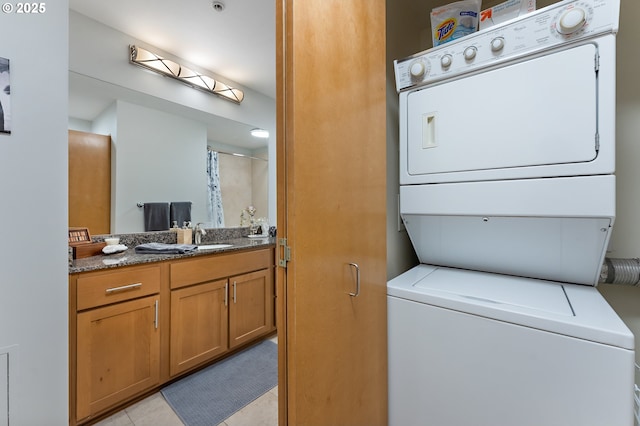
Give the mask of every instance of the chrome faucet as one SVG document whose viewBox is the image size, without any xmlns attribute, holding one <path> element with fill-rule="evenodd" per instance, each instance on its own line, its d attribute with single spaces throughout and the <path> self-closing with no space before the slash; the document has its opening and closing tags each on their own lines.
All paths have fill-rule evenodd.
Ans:
<svg viewBox="0 0 640 426">
<path fill-rule="evenodd" d="M 201 244 L 202 240 L 202 236 L 206 235 L 205 229 L 200 226 L 204 224 L 202 223 L 197 223 L 195 230 L 195 244 L 197 245 Z"/>
</svg>

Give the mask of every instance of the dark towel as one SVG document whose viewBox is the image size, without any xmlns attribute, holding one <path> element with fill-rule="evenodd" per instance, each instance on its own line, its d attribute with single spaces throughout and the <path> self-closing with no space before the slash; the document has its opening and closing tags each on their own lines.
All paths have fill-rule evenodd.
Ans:
<svg viewBox="0 0 640 426">
<path fill-rule="evenodd" d="M 163 231 L 169 229 L 169 203 L 165 202 L 161 203 L 144 203 L 144 231 Z"/>
<path fill-rule="evenodd" d="M 170 205 L 170 223 L 172 227 L 175 220 L 179 228 L 183 228 L 184 222 L 191 222 L 191 202 L 172 202 Z"/>
<path fill-rule="evenodd" d="M 193 251 L 197 249 L 197 245 L 185 244 L 174 244 L 152 243 L 145 243 L 147 244 L 142 244 L 135 247 L 135 252 L 142 254 L 182 254 L 187 253 Z"/>
</svg>

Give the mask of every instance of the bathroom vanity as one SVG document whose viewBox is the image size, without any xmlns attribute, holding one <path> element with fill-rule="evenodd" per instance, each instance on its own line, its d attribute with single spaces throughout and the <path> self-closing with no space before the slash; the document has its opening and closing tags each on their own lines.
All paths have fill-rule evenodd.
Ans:
<svg viewBox="0 0 640 426">
<path fill-rule="evenodd" d="M 259 239 L 241 238 L 233 241 L 230 247 L 178 255 L 135 254 L 133 247 L 115 257 L 103 256 L 76 260 L 70 265 L 69 290 L 70 425 L 84 424 L 120 408 L 125 404 L 159 389 L 165 384 L 205 366 L 243 346 L 275 332 L 275 240 L 271 238 Z"/>
</svg>

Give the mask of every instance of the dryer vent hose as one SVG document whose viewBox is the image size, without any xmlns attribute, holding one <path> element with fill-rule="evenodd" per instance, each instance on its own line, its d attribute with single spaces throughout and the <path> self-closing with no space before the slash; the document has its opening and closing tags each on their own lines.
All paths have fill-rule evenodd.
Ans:
<svg viewBox="0 0 640 426">
<path fill-rule="evenodd" d="M 621 259 L 605 258 L 605 260 L 601 271 L 599 283 L 610 284 L 619 284 L 636 286 L 640 286 L 640 259 L 636 258 L 626 259 Z"/>
</svg>

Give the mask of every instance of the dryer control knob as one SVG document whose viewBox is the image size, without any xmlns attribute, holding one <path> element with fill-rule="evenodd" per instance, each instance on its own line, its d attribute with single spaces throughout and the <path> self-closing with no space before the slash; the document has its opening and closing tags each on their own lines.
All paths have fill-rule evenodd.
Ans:
<svg viewBox="0 0 640 426">
<path fill-rule="evenodd" d="M 476 56 L 477 51 L 476 47 L 472 46 L 470 46 L 465 49 L 463 53 L 465 60 L 470 61 L 472 61 Z"/>
<path fill-rule="evenodd" d="M 410 65 L 410 67 L 409 71 L 412 78 L 416 79 L 420 79 L 425 75 L 426 71 L 426 67 L 424 62 L 420 60 L 417 60 Z"/>
<path fill-rule="evenodd" d="M 567 11 L 561 16 L 559 20 L 559 24 L 557 30 L 561 34 L 568 35 L 582 28 L 586 23 L 586 12 L 581 8 L 577 7 Z"/>
<path fill-rule="evenodd" d="M 497 52 L 503 49 L 505 45 L 505 42 L 503 37 L 496 37 L 498 38 L 494 38 L 491 42 L 491 49 L 493 52 Z"/>
<path fill-rule="evenodd" d="M 446 54 L 442 56 L 440 61 L 443 68 L 448 68 L 452 63 L 452 57 L 450 54 Z"/>
</svg>

